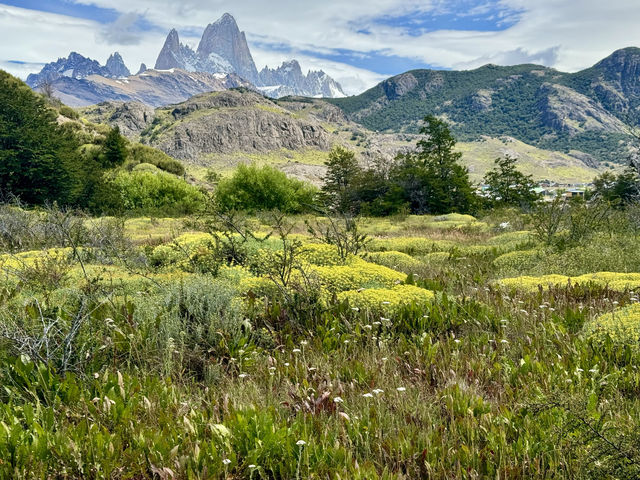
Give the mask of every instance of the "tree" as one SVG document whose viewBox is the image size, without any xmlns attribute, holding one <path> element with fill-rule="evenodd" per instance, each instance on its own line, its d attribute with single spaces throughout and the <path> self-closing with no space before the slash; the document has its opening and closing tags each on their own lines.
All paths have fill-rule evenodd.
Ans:
<svg viewBox="0 0 640 480">
<path fill-rule="evenodd" d="M 534 191 L 536 184 L 530 175 L 528 176 L 519 171 L 515 166 L 517 159 L 508 154 L 503 158 L 499 158 L 495 160 L 495 168 L 487 172 L 484 178 L 484 183 L 488 186 L 487 191 L 490 203 L 496 206 L 519 206 L 523 207 L 532 205 L 540 199 L 540 195 Z"/>
<path fill-rule="evenodd" d="M 604 172 L 594 180 L 593 195 L 609 203 L 619 207 L 624 207 L 636 201 L 640 198 L 640 175 L 634 168 L 630 167 L 617 175 L 611 172 Z"/>
<path fill-rule="evenodd" d="M 117 126 L 111 129 L 107 135 L 103 147 L 102 162 L 104 168 L 113 168 L 122 165 L 127 158 L 127 141 L 120 133 L 119 127 Z"/>
<path fill-rule="evenodd" d="M 354 191 L 354 186 L 362 170 L 355 157 L 355 152 L 349 150 L 341 146 L 336 146 L 330 153 L 328 159 L 325 163 L 327 167 L 327 172 L 324 178 L 324 183 L 321 189 L 321 200 L 326 204 L 328 208 L 340 213 L 344 213 L 349 212 L 354 213 L 358 208 L 355 202 Z"/>
<path fill-rule="evenodd" d="M 75 203 L 78 199 L 81 180 L 82 163 L 78 151 L 77 141 L 70 131 L 59 126 L 56 120 L 57 115 L 48 106 L 41 96 L 35 93 L 24 83 L 5 72 L 0 71 L 0 188 L 3 194 L 12 194 L 31 204 L 40 204 L 56 201 L 62 204 Z"/>
<path fill-rule="evenodd" d="M 456 142 L 447 124 L 443 121 L 429 114 L 424 120 L 426 124 L 419 132 L 426 137 L 417 143 L 417 151 L 401 155 L 397 159 L 397 164 L 391 175 L 392 179 L 404 190 L 403 194 L 413 213 L 420 214 L 439 214 L 455 212 L 464 213 L 471 211 L 476 201 L 474 191 L 470 182 L 467 169 L 459 164 L 462 154 L 453 150 Z"/>
</svg>

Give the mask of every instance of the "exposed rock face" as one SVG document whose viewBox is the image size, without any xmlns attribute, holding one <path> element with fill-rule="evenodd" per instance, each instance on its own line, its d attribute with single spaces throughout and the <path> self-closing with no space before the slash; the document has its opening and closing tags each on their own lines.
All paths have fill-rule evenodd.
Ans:
<svg viewBox="0 0 640 480">
<path fill-rule="evenodd" d="M 148 69 L 145 63 L 141 63 L 140 67 L 136 75 L 139 75 L 147 71 Z"/>
<path fill-rule="evenodd" d="M 567 87 L 560 85 L 554 85 L 546 83 L 539 90 L 540 100 L 538 104 L 541 111 L 543 122 L 554 130 L 572 135 L 585 131 L 617 132 L 621 133 L 625 132 L 625 124 L 608 112 L 594 100 L 587 97 Z"/>
<path fill-rule="evenodd" d="M 275 98 L 279 98 L 285 96 L 291 96 L 326 97 L 337 98 L 346 96 L 339 84 L 325 73 L 321 71 L 311 71 L 306 75 L 303 74 L 300 64 L 295 59 L 284 63 L 280 67 L 273 69 L 266 67 L 260 72 L 261 83 L 264 85 L 260 90 L 267 95 Z"/>
<path fill-rule="evenodd" d="M 155 110 L 147 105 L 137 102 L 105 102 L 89 107 L 82 112 L 90 120 L 98 122 L 105 122 L 113 126 L 118 126 L 122 134 L 130 138 L 135 138 L 145 129 L 151 124 L 155 116 Z"/>
<path fill-rule="evenodd" d="M 611 55 L 595 65 L 593 69 L 601 71 L 605 81 L 628 96 L 640 96 L 640 48 L 627 48 L 618 50 Z"/>
<path fill-rule="evenodd" d="M 157 59 L 155 65 L 155 69 L 160 70 L 168 70 L 177 68 L 188 71 L 194 71 L 198 62 L 195 53 L 191 48 L 180 43 L 178 32 L 173 28 L 168 35 Z"/>
<path fill-rule="evenodd" d="M 113 75 L 110 70 L 106 67 L 101 66 L 99 62 L 83 56 L 75 52 L 71 52 L 67 58 L 60 58 L 55 62 L 45 65 L 39 74 L 32 74 L 27 77 L 26 83 L 33 88 L 38 86 L 45 82 L 53 82 L 62 77 L 66 77 L 74 79 L 83 79 L 91 75 L 101 75 L 107 77 L 112 77 Z"/>
<path fill-rule="evenodd" d="M 406 73 L 392 78 L 384 82 L 382 86 L 386 95 L 389 100 L 393 100 L 406 94 L 414 89 L 418 86 L 418 81 L 414 75 L 410 73 Z"/>
<path fill-rule="evenodd" d="M 165 124 L 159 126 L 157 131 L 146 132 L 142 140 L 176 158 L 198 162 L 204 162 L 204 158 L 212 154 L 220 153 L 277 151 L 281 149 L 302 150 L 309 148 L 325 150 L 330 148 L 329 136 L 320 123 L 312 119 L 297 119 L 287 111 L 257 93 L 246 91 L 226 91 L 221 93 L 200 95 L 170 109 L 162 109 L 155 114 L 164 120 Z"/>
<path fill-rule="evenodd" d="M 106 63 L 105 67 L 109 72 L 111 77 L 116 78 L 127 77 L 131 75 L 130 71 L 126 66 L 121 56 L 118 52 L 116 52 L 110 56 Z"/>
<path fill-rule="evenodd" d="M 247 42 L 245 33 L 240 31 L 234 18 L 229 14 L 224 14 L 220 19 L 206 27 L 196 51 L 180 43 L 178 31 L 171 30 L 157 59 L 155 68 L 165 70 L 177 68 L 189 71 L 216 73 L 236 73 L 260 89 L 266 95 L 276 98 L 291 95 L 318 97 L 345 97 L 340 84 L 322 71 L 313 71 L 304 76 L 298 61 L 292 60 L 275 69 L 264 68 L 259 74 L 257 70 Z"/>
<path fill-rule="evenodd" d="M 212 58 L 212 54 L 214 59 L 221 58 L 228 62 L 233 67 L 233 71 L 257 86 L 261 86 L 261 81 L 256 67 L 247 43 L 245 33 L 240 31 L 234 18 L 226 12 L 220 19 L 206 27 L 197 50 L 197 54 L 200 60 L 204 62 Z"/>
</svg>

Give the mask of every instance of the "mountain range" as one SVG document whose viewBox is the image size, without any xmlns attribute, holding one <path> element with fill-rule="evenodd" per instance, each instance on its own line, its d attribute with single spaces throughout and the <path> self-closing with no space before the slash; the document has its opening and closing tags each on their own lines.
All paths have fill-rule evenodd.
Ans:
<svg viewBox="0 0 640 480">
<path fill-rule="evenodd" d="M 446 119 L 459 139 L 469 141 L 485 136 L 510 136 L 541 148 L 575 154 L 591 164 L 602 162 L 625 163 L 636 146 L 629 132 L 640 124 L 640 49 L 631 47 L 619 50 L 590 68 L 576 73 L 566 73 L 538 65 L 497 66 L 492 64 L 468 71 L 413 70 L 393 77 L 359 95 L 341 99 L 326 100 L 342 109 L 349 119 L 375 131 L 418 133 L 424 115 L 433 114 Z"/>
<path fill-rule="evenodd" d="M 324 71 L 310 71 L 305 76 L 298 61 L 292 60 L 275 69 L 265 68 L 259 72 L 252 57 L 244 32 L 240 31 L 234 18 L 229 14 L 224 14 L 220 19 L 206 27 L 196 50 L 182 44 L 177 31 L 173 28 L 169 33 L 155 63 L 154 73 L 142 64 L 136 75 L 132 75 L 118 52 L 114 53 L 103 67 L 99 62 L 73 52 L 67 57 L 45 65 L 40 73 L 28 75 L 27 84 L 34 88 L 42 88 L 45 84 L 59 97 L 73 106 L 83 106 L 108 100 L 129 101 L 140 101 L 153 106 L 159 106 L 182 101 L 197 93 L 220 90 L 220 83 L 230 87 L 246 86 L 257 90 L 268 96 L 276 98 L 289 95 L 296 95 L 312 97 L 345 97 L 342 87 Z M 165 88 L 167 81 L 173 85 L 170 91 Z M 175 81 L 169 80 L 168 75 L 176 75 Z M 115 84 L 105 79 L 117 80 Z M 140 78 L 146 74 L 148 78 Z"/>
</svg>

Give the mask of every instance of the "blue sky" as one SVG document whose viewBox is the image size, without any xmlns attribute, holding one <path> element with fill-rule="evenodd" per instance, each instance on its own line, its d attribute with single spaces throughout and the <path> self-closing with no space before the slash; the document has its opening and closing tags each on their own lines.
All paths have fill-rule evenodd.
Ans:
<svg viewBox="0 0 640 480">
<path fill-rule="evenodd" d="M 357 93 L 388 76 L 417 68 L 473 68 L 486 63 L 499 64 L 533 62 L 567 70 L 587 67 L 617 48 L 640 44 L 640 35 L 634 21 L 640 17 L 640 3 L 635 0 L 610 0 L 606 3 L 587 0 L 374 0 L 367 1 L 327 0 L 312 3 L 295 0 L 238 0 L 233 4 L 216 0 L 0 0 L 0 30 L 17 39 L 0 45 L 0 66 L 23 77 L 44 63 L 66 55 L 73 50 L 103 62 L 111 52 L 120 51 L 131 70 L 136 70 L 141 61 L 152 67 L 169 28 L 177 28 L 183 42 L 195 45 L 203 29 L 229 9 L 246 32 L 257 66 L 274 66 L 289 58 L 297 58 L 305 69 L 323 69 L 343 83 L 348 93 Z"/>
</svg>

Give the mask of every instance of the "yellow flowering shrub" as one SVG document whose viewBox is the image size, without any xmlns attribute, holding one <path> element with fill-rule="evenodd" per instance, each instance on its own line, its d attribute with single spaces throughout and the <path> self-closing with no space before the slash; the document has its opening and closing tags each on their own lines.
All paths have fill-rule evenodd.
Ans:
<svg viewBox="0 0 640 480">
<path fill-rule="evenodd" d="M 112 288 L 116 291 L 127 293 L 152 290 L 166 284 L 177 282 L 187 277 L 188 273 L 178 271 L 167 273 L 149 273 L 144 276 L 131 272 L 121 267 L 113 265 L 86 264 L 83 271 L 80 265 L 74 266 L 69 272 L 69 276 L 68 285 L 76 285 L 85 278 L 85 272 L 88 279 L 96 281 L 101 285 L 108 288 Z"/>
<path fill-rule="evenodd" d="M 402 237 L 400 238 L 378 238 L 374 239 L 369 243 L 368 248 L 371 252 L 388 251 L 397 251 L 411 255 L 421 255 L 437 252 L 446 251 L 456 246 L 455 242 L 444 240 L 432 240 L 422 237 Z"/>
<path fill-rule="evenodd" d="M 585 324 L 584 330 L 587 337 L 597 342 L 602 342 L 609 336 L 615 343 L 624 344 L 628 344 L 637 347 L 640 339 L 640 304 L 634 304 L 629 306 L 601 315 L 594 320 Z"/>
<path fill-rule="evenodd" d="M 605 272 L 600 272 L 598 273 L 587 274 L 576 277 L 572 277 L 572 282 L 577 283 L 587 283 L 592 282 L 600 285 L 607 286 L 612 290 L 618 291 L 633 290 L 640 288 L 640 273 L 627 273 Z"/>
<path fill-rule="evenodd" d="M 265 297 L 263 296 L 271 297 L 278 294 L 279 292 L 278 288 L 275 283 L 266 277 L 243 277 L 238 284 L 238 294 L 245 295 L 250 292 L 259 297 Z"/>
<path fill-rule="evenodd" d="M 351 306 L 362 309 L 377 310 L 387 313 L 392 313 L 397 311 L 406 305 L 413 303 L 423 304 L 432 301 L 435 294 L 431 291 L 411 285 L 397 285 L 391 288 L 355 290 L 342 292 L 337 295 L 339 301 L 348 301 Z"/>
<path fill-rule="evenodd" d="M 370 263 L 356 257 L 351 265 L 341 266 L 310 266 L 309 272 L 329 293 L 334 293 L 366 287 L 383 287 L 390 288 L 397 284 L 406 280 L 406 275 L 381 265 Z"/>
<path fill-rule="evenodd" d="M 336 247 L 328 244 L 312 243 L 305 243 L 300 258 L 304 262 L 319 266 L 334 266 L 343 264 L 342 260 L 339 255 Z M 347 264 L 353 263 L 356 257 L 352 255 L 348 255 L 344 263 Z"/>
<path fill-rule="evenodd" d="M 21 268 L 34 266 L 37 261 L 46 258 L 60 259 L 67 258 L 71 258 L 73 250 L 69 247 L 64 248 L 52 248 L 44 250 L 39 250 L 27 251 L 14 254 L 4 254 L 0 255 L 0 268 L 8 271 L 15 270 L 20 270 Z"/>
<path fill-rule="evenodd" d="M 562 275 L 557 275 L 554 274 L 537 277 L 527 276 L 501 279 L 496 283 L 508 289 L 513 289 L 525 292 L 533 292 L 538 290 L 540 286 L 547 288 L 554 286 L 564 285 L 568 284 L 569 277 Z"/>
<path fill-rule="evenodd" d="M 561 275 L 547 275 L 538 277 L 524 276 L 498 280 L 496 283 L 510 289 L 514 289 L 522 291 L 536 291 L 541 284 L 545 288 L 552 286 L 557 286 L 593 283 L 610 289 L 616 291 L 632 290 L 640 288 L 640 273 L 601 272 L 572 277 Z"/>
<path fill-rule="evenodd" d="M 179 236 L 169 243 L 155 247 L 150 257 L 152 264 L 160 266 L 177 265 L 179 266 L 184 263 L 188 263 L 189 258 L 198 251 L 203 251 L 213 239 L 208 233 L 187 233 Z"/>
<path fill-rule="evenodd" d="M 367 254 L 365 258 L 366 260 L 376 264 L 385 266 L 402 272 L 409 273 L 421 267 L 423 263 L 417 259 L 405 253 L 394 251 L 388 251 L 384 252 L 374 252 Z"/>
</svg>

